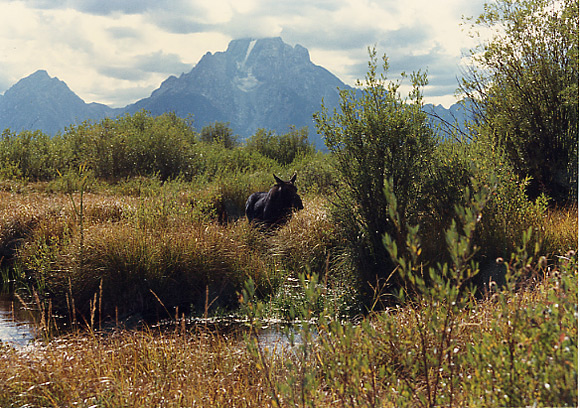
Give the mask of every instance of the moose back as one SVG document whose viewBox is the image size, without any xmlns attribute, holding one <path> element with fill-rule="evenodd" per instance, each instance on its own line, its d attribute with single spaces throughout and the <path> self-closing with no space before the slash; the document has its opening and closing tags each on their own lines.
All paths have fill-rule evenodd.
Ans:
<svg viewBox="0 0 580 408">
<path fill-rule="evenodd" d="M 289 181 L 284 181 L 274 175 L 276 183 L 268 192 L 256 192 L 249 196 L 246 203 L 245 211 L 247 218 L 250 223 L 260 223 L 270 225 L 281 224 L 289 219 L 294 209 L 299 210 L 303 209 L 303 203 L 297 192 L 297 188 L 294 183 L 296 179 L 296 172 Z"/>
</svg>

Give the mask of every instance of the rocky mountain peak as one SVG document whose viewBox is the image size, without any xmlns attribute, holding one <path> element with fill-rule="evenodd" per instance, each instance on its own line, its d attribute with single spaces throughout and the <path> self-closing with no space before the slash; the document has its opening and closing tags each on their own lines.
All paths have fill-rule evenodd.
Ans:
<svg viewBox="0 0 580 408">
<path fill-rule="evenodd" d="M 69 89 L 67 85 L 56 77 L 52 78 L 45 70 L 40 70 L 21 80 L 0 96 L 0 131 L 8 127 L 15 132 L 38 129 L 49 134 L 54 134 L 69 126 L 87 119 L 98 120 L 106 116 L 134 112 L 144 109 L 155 115 L 172 112 L 181 117 L 193 116 L 195 129 L 201 130 L 204 126 L 217 122 L 228 122 L 235 133 L 244 138 L 254 134 L 259 127 L 285 134 L 292 126 L 299 128 L 308 127 L 311 139 L 319 149 L 325 148 L 322 139 L 316 135 L 312 114 L 320 110 L 322 99 L 330 111 L 339 104 L 339 89 L 350 88 L 324 68 L 313 63 L 307 49 L 299 45 L 291 46 L 278 37 L 261 39 L 247 38 L 231 41 L 225 51 L 205 54 L 190 72 L 168 78 L 148 97 L 120 109 L 112 109 L 104 105 L 95 103 L 87 104 Z M 430 107 L 441 116 L 448 112 L 443 107 Z"/>
<path fill-rule="evenodd" d="M 87 104 L 79 97 L 62 81 L 55 77 L 50 77 L 47 71 L 39 70 L 20 80 L 7 90 L 0 101 L 0 123 L 3 128 L 9 128 L 13 131 L 30 130 L 41 130 L 52 135 L 65 128 L 63 127 L 88 119 L 98 119 L 103 117 L 112 109 L 100 104 Z"/>
<path fill-rule="evenodd" d="M 206 53 L 191 71 L 178 77 L 170 77 L 152 95 L 129 107 L 129 112 L 145 109 L 157 114 L 171 109 L 181 117 L 193 113 L 196 129 L 217 121 L 229 122 L 234 131 L 242 137 L 251 136 L 259 127 L 279 132 L 287 132 L 291 126 L 301 127 L 309 126 L 311 136 L 315 133 L 312 114 L 320 109 L 322 98 L 332 108 L 338 100 L 338 89 L 347 87 L 340 80 L 325 69 L 312 63 L 307 49 L 299 45 L 292 46 L 286 43 L 279 37 L 262 39 L 246 38 L 231 41 L 225 51 Z"/>
<path fill-rule="evenodd" d="M 55 77 L 54 78 L 50 77 L 46 70 L 39 70 L 20 80 L 5 92 L 5 97 L 11 97 L 26 98 L 33 96 L 37 98 L 43 96 L 51 98 L 57 98 L 64 97 L 76 99 L 83 101 L 75 94 L 74 94 L 64 82 Z"/>
</svg>

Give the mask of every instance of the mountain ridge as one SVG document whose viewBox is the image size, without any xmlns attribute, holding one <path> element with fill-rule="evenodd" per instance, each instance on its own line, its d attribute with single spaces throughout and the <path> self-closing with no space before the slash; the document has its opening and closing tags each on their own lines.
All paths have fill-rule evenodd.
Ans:
<svg viewBox="0 0 580 408">
<path fill-rule="evenodd" d="M 308 127 L 311 141 L 320 149 L 324 149 L 322 138 L 316 134 L 312 115 L 320 109 L 322 99 L 329 110 L 339 106 L 339 89 L 353 89 L 325 68 L 314 64 L 307 49 L 300 45 L 291 46 L 278 37 L 261 39 L 248 38 L 232 40 L 225 51 L 207 52 L 190 71 L 179 76 L 171 75 L 160 84 L 150 95 L 122 108 L 112 108 L 100 103 L 86 103 L 79 97 L 62 81 L 41 69 L 20 80 L 0 96 L 0 129 L 9 128 L 17 133 L 23 130 L 41 130 L 46 133 L 53 134 L 63 131 L 65 127 L 77 124 L 88 119 L 97 121 L 105 117 L 134 112 L 144 109 L 156 115 L 171 111 L 182 118 L 193 115 L 194 125 L 198 130 L 216 121 L 229 123 L 232 130 L 242 138 L 252 135 L 259 128 L 285 133 L 293 126 L 299 128 Z M 445 108 L 433 106 L 433 111 L 446 114 Z"/>
<path fill-rule="evenodd" d="M 28 76 L 21 79 L 4 93 L 0 99 L 0 128 L 4 129 L 9 128 L 13 131 L 18 132 L 25 130 L 41 130 L 46 133 L 53 134 L 64 129 L 64 127 L 88 119 L 98 120 L 108 115 L 115 114 L 115 110 L 103 104 L 93 103 L 87 104 L 71 90 L 66 83 L 55 77 L 50 77 L 46 70 L 41 69 Z"/>
</svg>

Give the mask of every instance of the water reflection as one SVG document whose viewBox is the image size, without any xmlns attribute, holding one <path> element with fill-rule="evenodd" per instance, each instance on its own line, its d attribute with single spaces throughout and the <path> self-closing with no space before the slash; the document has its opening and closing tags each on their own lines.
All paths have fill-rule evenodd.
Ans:
<svg viewBox="0 0 580 408">
<path fill-rule="evenodd" d="M 172 320 L 164 320 L 151 326 L 153 328 L 158 329 L 162 332 L 167 331 L 174 331 L 182 327 L 194 333 L 198 330 L 202 333 L 206 332 L 224 335 L 242 341 L 248 336 L 252 337 L 257 334 L 258 345 L 264 350 L 270 353 L 276 354 L 296 350 L 296 347 L 302 345 L 302 340 L 300 332 L 277 319 L 265 320 L 254 330 L 250 330 L 249 320 L 231 317 L 201 318 L 187 317 L 177 322 Z M 312 332 L 313 337 L 317 336 L 316 332 Z"/>
<path fill-rule="evenodd" d="M 17 300 L 13 299 L 11 295 L 4 293 L 0 293 L 0 343 L 12 345 L 18 347 L 22 347 L 26 345 L 35 338 L 33 326 L 29 312 L 23 308 Z"/>
<path fill-rule="evenodd" d="M 18 348 L 26 346 L 35 339 L 35 326 L 31 311 L 22 305 L 20 301 L 14 298 L 11 294 L 0 292 L 0 344 L 8 344 Z M 189 330 L 197 328 L 203 331 L 231 335 L 243 341 L 244 333 L 249 334 L 250 330 L 247 321 L 231 317 L 227 318 L 186 318 L 181 322 L 169 321 L 161 321 L 148 327 L 156 328 L 162 331 L 173 331 L 182 325 Z M 257 332 L 257 338 L 260 346 L 273 353 L 277 353 L 291 350 L 301 343 L 300 334 L 295 331 L 286 329 L 279 321 L 273 321 L 268 324 L 264 324 Z M 140 320 L 139 323 L 130 325 L 124 324 L 109 327 L 122 327 L 132 329 L 138 329 L 148 324 Z"/>
</svg>

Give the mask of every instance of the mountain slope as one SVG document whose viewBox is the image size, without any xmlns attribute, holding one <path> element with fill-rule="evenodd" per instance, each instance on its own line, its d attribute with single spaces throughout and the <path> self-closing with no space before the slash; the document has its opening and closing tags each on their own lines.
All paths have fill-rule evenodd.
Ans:
<svg viewBox="0 0 580 408">
<path fill-rule="evenodd" d="M 471 118 L 470 104 L 455 103 L 447 109 L 441 105 L 425 104 L 423 109 L 428 115 L 428 120 L 436 131 L 443 137 L 448 137 L 451 132 L 455 134 L 460 133 L 467 134 L 468 132 L 467 126 L 465 122 Z"/>
<path fill-rule="evenodd" d="M 120 109 L 113 109 L 98 103 L 86 103 L 69 89 L 65 83 L 56 78 L 51 78 L 46 71 L 41 70 L 21 80 L 0 96 L 0 131 L 8 127 L 14 132 L 39 129 L 48 134 L 54 134 L 73 124 L 77 124 L 87 119 L 99 120 L 104 117 L 133 112 L 144 109 L 156 115 L 172 111 L 181 117 L 193 116 L 195 128 L 199 131 L 205 126 L 217 121 L 228 122 L 235 133 L 245 138 L 255 133 L 259 128 L 285 133 L 292 126 L 309 128 L 310 139 L 319 150 L 325 148 L 322 138 L 316 134 L 312 115 L 320 110 L 322 99 L 331 112 L 339 104 L 339 89 L 351 89 L 327 70 L 312 63 L 307 49 L 299 45 L 293 47 L 283 42 L 281 38 L 243 39 L 231 41 L 226 51 L 205 54 L 190 72 L 168 78 L 148 97 Z M 455 104 L 448 110 L 441 106 L 425 105 L 425 111 L 431 114 L 432 122 L 436 124 L 433 114 L 451 122 L 454 114 L 461 124 L 466 115 Z"/>
<path fill-rule="evenodd" d="M 338 78 L 325 69 L 312 63 L 307 50 L 299 45 L 293 47 L 283 42 L 281 38 L 270 38 L 261 40 L 245 39 L 232 41 L 225 52 L 207 53 L 190 72 L 179 77 L 170 77 L 149 97 L 127 107 L 128 112 L 145 109 L 155 114 L 173 110 L 178 116 L 193 114 L 196 129 L 217 121 L 229 122 L 235 133 L 243 137 L 251 136 L 259 127 L 285 133 L 293 125 L 299 128 L 305 126 L 310 127 L 310 134 L 314 135 L 313 113 L 319 110 L 323 97 L 327 106 L 334 107 L 338 101 L 338 88 L 348 88 Z"/>
<path fill-rule="evenodd" d="M 54 134 L 64 129 L 64 127 L 88 119 L 99 119 L 114 113 L 114 110 L 104 105 L 95 103 L 88 104 L 71 91 L 65 83 L 57 78 L 51 78 L 46 71 L 40 70 L 27 77 L 22 79 L 5 92 L 0 99 L 0 124 L 2 129 L 10 128 L 13 132 L 19 132 L 23 130 L 41 130 L 49 134 Z"/>
</svg>

